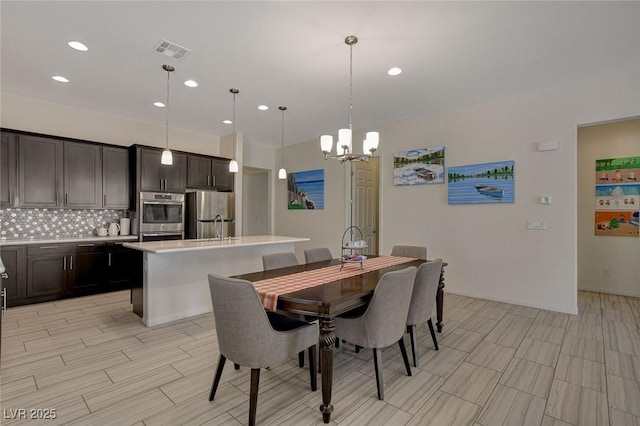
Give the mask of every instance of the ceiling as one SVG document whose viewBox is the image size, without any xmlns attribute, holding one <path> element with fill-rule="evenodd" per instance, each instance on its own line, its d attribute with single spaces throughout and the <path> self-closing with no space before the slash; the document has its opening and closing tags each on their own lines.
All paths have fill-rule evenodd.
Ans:
<svg viewBox="0 0 640 426">
<path fill-rule="evenodd" d="M 375 2 L 111 1 L 1 1 L 1 21 L 1 90 L 5 92 L 118 116 L 164 125 L 166 110 L 151 105 L 166 98 L 166 72 L 161 68 L 164 63 L 176 66 L 171 76 L 170 126 L 215 136 L 232 133 L 232 126 L 221 123 L 232 115 L 231 86 L 239 89 L 236 126 L 251 143 L 280 146 L 283 120 L 277 106 L 286 104 L 285 145 L 312 140 L 349 124 L 349 47 L 343 43 L 346 35 L 356 34 L 360 42 L 353 47 L 353 124 L 356 129 L 457 108 L 586 77 L 640 63 L 640 2 Z M 162 38 L 193 50 L 183 61 L 156 54 L 153 49 Z M 89 47 L 88 52 L 77 52 L 66 45 L 69 40 L 79 40 Z M 386 74 L 393 65 L 405 71 L 394 78 Z M 63 75 L 71 81 L 65 85 L 52 80 L 52 75 Z M 191 89 L 182 84 L 187 79 L 195 79 L 200 86 Z M 258 111 L 258 104 L 270 105 L 269 111 Z"/>
</svg>

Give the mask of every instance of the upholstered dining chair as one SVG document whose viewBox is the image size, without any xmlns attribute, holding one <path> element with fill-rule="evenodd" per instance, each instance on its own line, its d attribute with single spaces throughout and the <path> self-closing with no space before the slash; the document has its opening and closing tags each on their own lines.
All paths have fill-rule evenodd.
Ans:
<svg viewBox="0 0 640 426">
<path fill-rule="evenodd" d="M 263 270 L 269 270 L 299 265 L 298 264 L 297 258 L 294 252 L 285 252 L 281 253 L 266 254 L 262 256 L 263 264 Z"/>
<path fill-rule="evenodd" d="M 412 297 L 407 318 L 407 331 L 410 336 L 414 367 L 418 367 L 419 359 L 417 340 L 417 325 L 427 323 L 429 327 L 435 350 L 439 350 L 438 344 L 431 317 L 436 301 L 436 296 L 442 268 L 442 259 L 436 259 L 436 260 L 424 263 L 418 267 L 415 280 Z"/>
<path fill-rule="evenodd" d="M 299 352 L 308 349 L 309 357 L 311 390 L 315 391 L 317 387 L 316 374 L 316 346 L 319 336 L 317 323 L 305 323 L 264 309 L 251 282 L 210 274 L 208 278 L 213 308 L 220 357 L 208 401 L 213 401 L 221 378 L 226 359 L 251 369 L 249 424 L 255 426 L 260 369 L 280 365 Z"/>
<path fill-rule="evenodd" d="M 397 245 L 392 246 L 391 256 L 396 256 L 409 257 L 421 259 L 427 260 L 427 248 L 422 246 Z"/>
<path fill-rule="evenodd" d="M 312 263 L 316 262 L 332 260 L 333 256 L 328 248 L 315 248 L 309 249 L 304 250 L 305 259 L 305 263 Z"/>
<path fill-rule="evenodd" d="M 399 345 L 408 377 L 412 375 L 403 338 L 406 325 L 406 321 L 416 274 L 416 268 L 412 266 L 401 270 L 386 273 L 381 278 L 366 309 L 362 315 L 357 317 L 343 317 L 339 316 L 335 318 L 335 336 L 363 348 L 372 348 L 373 350 L 378 396 L 380 400 L 384 400 L 384 395 L 382 371 L 382 349 L 395 343 Z"/>
</svg>

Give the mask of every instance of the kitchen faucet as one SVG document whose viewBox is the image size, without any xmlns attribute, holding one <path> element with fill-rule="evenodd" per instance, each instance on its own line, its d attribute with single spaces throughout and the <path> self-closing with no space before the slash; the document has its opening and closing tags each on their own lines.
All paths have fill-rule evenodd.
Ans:
<svg viewBox="0 0 640 426">
<path fill-rule="evenodd" d="M 220 232 L 219 237 L 220 241 L 224 241 L 224 218 L 219 214 L 217 214 L 214 219 L 213 226 L 213 227 L 215 231 L 215 227 L 218 220 L 219 217 L 220 219 Z"/>
</svg>

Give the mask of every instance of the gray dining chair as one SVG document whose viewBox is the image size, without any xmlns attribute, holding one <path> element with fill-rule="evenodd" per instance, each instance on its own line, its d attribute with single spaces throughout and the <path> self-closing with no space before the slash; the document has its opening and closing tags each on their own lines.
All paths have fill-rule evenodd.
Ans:
<svg viewBox="0 0 640 426">
<path fill-rule="evenodd" d="M 427 260 L 427 248 L 422 246 L 397 245 L 392 246 L 391 256 L 396 256 L 409 257 L 421 259 Z"/>
<path fill-rule="evenodd" d="M 304 250 L 305 259 L 305 263 L 312 263 L 316 262 L 332 260 L 333 256 L 328 248 L 315 248 L 309 249 Z"/>
<path fill-rule="evenodd" d="M 281 268 L 293 266 L 297 266 L 298 262 L 295 253 L 291 252 L 285 252 L 281 253 L 266 254 L 262 256 L 263 264 L 263 270 L 266 271 Z"/>
<path fill-rule="evenodd" d="M 416 274 L 416 267 L 412 266 L 401 270 L 385 273 L 377 284 L 372 297 L 363 315 L 356 317 L 339 316 L 335 318 L 335 332 L 336 336 L 360 347 L 373 349 L 375 371 L 377 384 L 378 398 L 383 401 L 384 395 L 382 371 L 382 349 L 395 343 L 399 345 L 408 377 L 412 375 L 403 338 L 406 325 L 406 321 Z"/>
<path fill-rule="evenodd" d="M 435 350 L 439 350 L 438 344 L 431 317 L 436 303 L 436 296 L 442 268 L 442 259 L 436 259 L 436 260 L 424 263 L 418 267 L 417 271 L 410 305 L 407 318 L 407 331 L 410 336 L 414 367 L 418 367 L 419 359 L 417 340 L 417 325 L 427 323 L 429 327 Z"/>
<path fill-rule="evenodd" d="M 318 323 L 305 323 L 264 309 L 252 282 L 210 274 L 208 276 L 220 356 L 208 401 L 213 401 L 220 381 L 225 363 L 227 359 L 241 366 L 249 367 L 251 371 L 249 425 L 255 425 L 260 369 L 280 365 L 298 353 L 308 348 L 311 388 L 313 392 L 317 389 L 316 366 L 316 347 L 319 337 Z"/>
</svg>

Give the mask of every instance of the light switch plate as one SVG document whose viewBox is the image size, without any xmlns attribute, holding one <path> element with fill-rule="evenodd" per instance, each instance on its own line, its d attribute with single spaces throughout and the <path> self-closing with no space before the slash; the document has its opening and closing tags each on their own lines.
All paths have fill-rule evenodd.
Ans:
<svg viewBox="0 0 640 426">
<path fill-rule="evenodd" d="M 540 199 L 540 204 L 547 205 L 551 204 L 552 200 L 552 197 L 550 196 L 541 196 Z"/>
<path fill-rule="evenodd" d="M 545 230 L 547 229 L 547 225 L 546 221 L 539 221 L 529 220 L 526 222 L 526 226 L 528 230 Z"/>
</svg>

